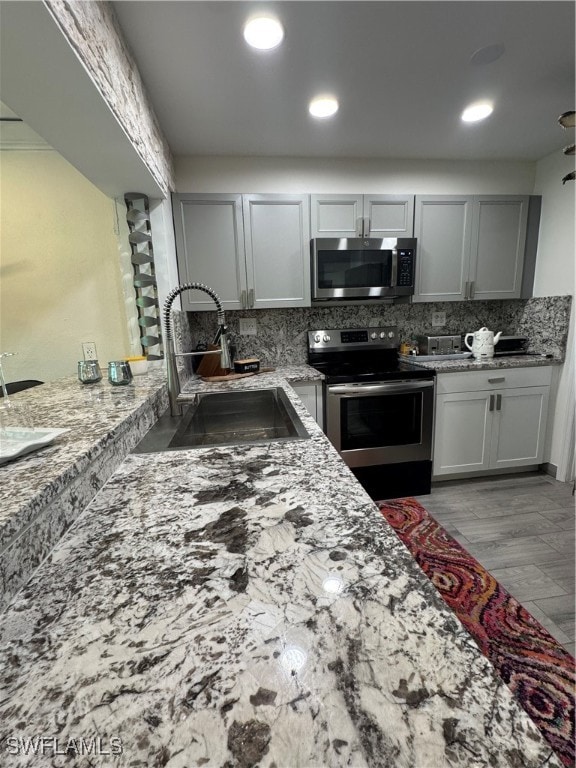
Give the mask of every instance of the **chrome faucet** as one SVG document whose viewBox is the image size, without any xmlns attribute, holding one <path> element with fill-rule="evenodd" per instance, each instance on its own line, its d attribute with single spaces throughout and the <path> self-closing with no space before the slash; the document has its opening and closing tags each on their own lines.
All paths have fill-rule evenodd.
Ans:
<svg viewBox="0 0 576 768">
<path fill-rule="evenodd" d="M 183 395 L 180 390 L 180 381 L 175 358 L 209 354 L 221 354 L 221 368 L 231 370 L 233 366 L 230 358 L 224 312 L 221 301 L 217 294 L 206 285 L 199 283 L 187 283 L 175 287 L 169 293 L 165 301 L 163 310 L 166 340 L 167 374 L 167 382 L 171 416 L 177 416 L 182 414 L 181 402 L 191 400 L 195 397 Z M 220 344 L 220 349 L 203 352 L 177 353 L 175 351 L 171 325 L 171 310 L 172 304 L 176 297 L 186 290 L 200 290 L 209 295 L 215 303 L 217 311 L 218 330 L 213 344 Z"/>
</svg>

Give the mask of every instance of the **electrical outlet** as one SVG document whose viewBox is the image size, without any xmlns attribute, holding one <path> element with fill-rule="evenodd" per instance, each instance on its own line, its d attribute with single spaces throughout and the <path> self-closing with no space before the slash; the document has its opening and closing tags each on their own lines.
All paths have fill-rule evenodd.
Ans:
<svg viewBox="0 0 576 768">
<path fill-rule="evenodd" d="M 240 335 L 257 335 L 257 322 L 256 318 L 241 318 L 239 321 L 239 331 Z"/>
<path fill-rule="evenodd" d="M 96 344 L 93 342 L 83 342 L 82 347 L 84 360 L 98 360 L 97 355 Z"/>
<path fill-rule="evenodd" d="M 446 312 L 432 312 L 432 326 L 435 327 L 446 326 Z"/>
<path fill-rule="evenodd" d="M 369 319 L 368 323 L 368 327 L 380 327 L 381 323 L 380 318 L 376 317 L 373 317 Z"/>
</svg>

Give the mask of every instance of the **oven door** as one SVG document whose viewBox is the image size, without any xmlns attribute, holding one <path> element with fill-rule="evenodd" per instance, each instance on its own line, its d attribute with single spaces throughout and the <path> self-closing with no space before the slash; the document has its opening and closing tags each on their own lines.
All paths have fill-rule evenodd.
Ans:
<svg viewBox="0 0 576 768">
<path fill-rule="evenodd" d="M 376 383 L 331 384 L 326 386 L 326 434 L 349 467 L 353 468 L 383 464 L 431 460 L 434 405 L 434 380 L 404 380 Z"/>
</svg>

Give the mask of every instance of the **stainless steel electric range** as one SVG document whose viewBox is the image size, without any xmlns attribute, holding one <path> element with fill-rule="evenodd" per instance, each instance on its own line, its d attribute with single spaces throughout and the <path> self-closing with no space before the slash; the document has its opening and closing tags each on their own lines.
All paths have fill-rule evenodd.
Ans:
<svg viewBox="0 0 576 768">
<path fill-rule="evenodd" d="M 324 375 L 324 429 L 329 439 L 369 494 L 376 500 L 429 493 L 431 486 L 435 372 L 398 360 L 399 337 L 395 325 L 376 328 L 314 330 L 308 332 L 308 363 Z"/>
</svg>

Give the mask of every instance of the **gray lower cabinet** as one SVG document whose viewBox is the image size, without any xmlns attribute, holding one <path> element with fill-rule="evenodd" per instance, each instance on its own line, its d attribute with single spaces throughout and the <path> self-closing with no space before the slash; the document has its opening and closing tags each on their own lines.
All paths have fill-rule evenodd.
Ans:
<svg viewBox="0 0 576 768">
<path fill-rule="evenodd" d="M 210 286 L 220 296 L 225 310 L 310 306 L 309 205 L 309 195 L 206 194 L 180 193 L 173 195 L 173 211 L 180 282 L 199 282 Z M 214 303 L 201 292 L 188 292 L 182 295 L 183 310 L 214 310 Z"/>
<path fill-rule="evenodd" d="M 310 197 L 311 209 L 311 238 L 372 237 L 376 238 L 395 237 L 413 237 L 414 195 L 375 195 L 315 194 Z"/>
<path fill-rule="evenodd" d="M 512 299 L 521 297 L 530 196 L 476 196 L 416 196 L 414 234 L 418 241 L 416 286 L 413 300 L 417 302 L 501 299 Z"/>
<path fill-rule="evenodd" d="M 302 401 L 305 407 L 322 429 L 323 427 L 323 391 L 321 382 L 299 381 L 293 381 L 291 385 Z"/>
<path fill-rule="evenodd" d="M 437 374 L 437 385 L 433 466 L 433 477 L 438 479 L 504 469 L 511 471 L 518 468 L 535 466 L 542 463 L 546 431 L 551 374 L 551 367 L 537 367 L 473 372 Z"/>
</svg>

